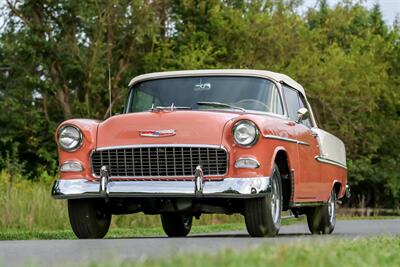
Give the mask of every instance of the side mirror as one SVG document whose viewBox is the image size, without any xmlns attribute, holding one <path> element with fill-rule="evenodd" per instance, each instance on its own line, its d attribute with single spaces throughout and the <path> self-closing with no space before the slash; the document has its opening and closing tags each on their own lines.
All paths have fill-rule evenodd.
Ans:
<svg viewBox="0 0 400 267">
<path fill-rule="evenodd" d="M 303 107 L 299 109 L 297 113 L 298 115 L 298 117 L 296 123 L 299 123 L 303 121 L 304 120 L 308 119 L 310 114 L 309 113 L 308 109 Z"/>
</svg>

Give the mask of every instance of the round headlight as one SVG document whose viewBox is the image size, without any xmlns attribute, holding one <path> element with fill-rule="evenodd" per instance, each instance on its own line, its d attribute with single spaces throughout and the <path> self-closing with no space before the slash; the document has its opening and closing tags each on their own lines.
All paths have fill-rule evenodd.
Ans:
<svg viewBox="0 0 400 267">
<path fill-rule="evenodd" d="M 81 131 L 76 127 L 71 125 L 67 125 L 60 128 L 58 136 L 58 143 L 63 150 L 69 151 L 73 151 L 80 147 L 81 143 L 82 145 L 82 140 L 83 140 Z"/>
<path fill-rule="evenodd" d="M 242 146 L 250 146 L 255 144 L 257 140 L 259 135 L 259 131 L 257 127 L 253 122 L 246 120 L 241 120 L 234 125 L 233 130 L 233 136 L 236 143 Z"/>
</svg>

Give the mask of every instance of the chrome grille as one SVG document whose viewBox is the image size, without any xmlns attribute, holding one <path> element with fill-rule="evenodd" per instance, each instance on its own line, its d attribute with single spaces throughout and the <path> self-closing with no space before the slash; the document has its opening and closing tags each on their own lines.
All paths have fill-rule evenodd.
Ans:
<svg viewBox="0 0 400 267">
<path fill-rule="evenodd" d="M 104 150 L 94 151 L 91 156 L 92 169 L 95 176 L 100 176 L 100 167 L 107 166 L 111 177 L 125 177 L 129 178 L 140 177 L 164 177 L 187 176 L 193 176 L 196 167 L 201 164 L 205 176 L 218 176 L 226 174 L 227 170 L 228 160 L 227 152 L 224 149 L 211 147 L 159 146 L 161 147 L 145 147 L 123 148 L 115 148 Z"/>
</svg>

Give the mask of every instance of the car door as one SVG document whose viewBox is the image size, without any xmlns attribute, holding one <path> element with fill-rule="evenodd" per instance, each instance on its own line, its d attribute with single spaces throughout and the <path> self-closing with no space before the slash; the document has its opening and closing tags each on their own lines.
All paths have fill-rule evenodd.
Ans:
<svg viewBox="0 0 400 267">
<path fill-rule="evenodd" d="M 315 158 L 315 157 L 319 155 L 319 150 L 318 143 L 314 134 L 311 130 L 312 126 L 312 122 L 310 118 L 304 120 L 298 123 L 296 123 L 298 116 L 297 112 L 300 108 L 305 107 L 311 112 L 303 95 L 299 91 L 287 86 L 283 86 L 283 90 L 287 105 L 290 120 L 295 128 L 296 137 L 298 149 L 299 170 L 296 170 L 298 184 L 296 182 L 296 199 L 299 201 L 315 201 L 319 196 L 318 191 L 321 186 L 321 182 L 319 166 Z"/>
</svg>

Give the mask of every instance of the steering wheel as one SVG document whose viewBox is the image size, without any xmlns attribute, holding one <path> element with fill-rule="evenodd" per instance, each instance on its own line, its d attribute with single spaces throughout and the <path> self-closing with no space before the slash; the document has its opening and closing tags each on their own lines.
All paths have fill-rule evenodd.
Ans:
<svg viewBox="0 0 400 267">
<path fill-rule="evenodd" d="M 254 99 L 243 99 L 239 101 L 234 103 L 236 105 L 240 107 L 243 107 L 242 104 L 248 103 L 262 106 L 266 112 L 270 112 L 271 110 L 270 106 L 258 100 Z"/>
</svg>

